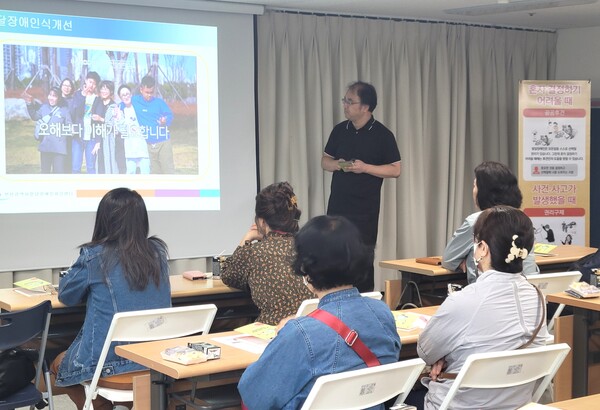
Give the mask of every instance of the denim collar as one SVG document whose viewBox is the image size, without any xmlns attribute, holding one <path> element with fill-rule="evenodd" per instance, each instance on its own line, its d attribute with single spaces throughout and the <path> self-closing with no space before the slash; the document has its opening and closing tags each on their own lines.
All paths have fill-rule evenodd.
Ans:
<svg viewBox="0 0 600 410">
<path fill-rule="evenodd" d="M 346 299 L 352 298 L 360 296 L 360 294 L 357 288 L 353 287 L 354 288 L 346 289 L 330 293 L 324 296 L 319 302 L 319 307 L 327 303 L 340 301 Z"/>
</svg>

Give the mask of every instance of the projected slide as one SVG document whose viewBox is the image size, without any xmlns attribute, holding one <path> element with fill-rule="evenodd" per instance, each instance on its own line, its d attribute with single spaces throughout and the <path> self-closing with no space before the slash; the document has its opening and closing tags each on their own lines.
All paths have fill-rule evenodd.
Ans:
<svg viewBox="0 0 600 410">
<path fill-rule="evenodd" d="M 0 213 L 94 212 L 99 200 L 107 190 L 120 186 L 130 187 L 143 195 L 149 210 L 220 210 L 220 201 L 217 27 L 211 27 L 6 11 L 0 11 L 0 38 L 3 69 L 4 96 L 0 100 Z"/>
</svg>

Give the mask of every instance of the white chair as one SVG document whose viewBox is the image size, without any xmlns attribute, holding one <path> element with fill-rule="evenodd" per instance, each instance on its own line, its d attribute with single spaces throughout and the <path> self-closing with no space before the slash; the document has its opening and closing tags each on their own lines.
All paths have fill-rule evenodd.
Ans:
<svg viewBox="0 0 600 410">
<path fill-rule="evenodd" d="M 300 306 L 296 314 L 296 317 L 306 316 L 312 312 L 317 309 L 318 305 L 319 299 L 315 298 L 316 299 L 308 299 L 303 301 Z M 364 297 L 369 297 L 377 300 L 381 300 L 382 296 L 381 292 L 373 291 L 375 292 L 365 292 L 360 294 Z"/>
<path fill-rule="evenodd" d="M 582 275 L 580 271 L 573 271 L 569 272 L 562 272 L 543 274 L 526 275 L 527 280 L 532 284 L 540 289 L 545 298 L 549 294 L 561 292 L 567 289 L 573 283 L 579 281 Z M 553 329 L 555 319 L 560 316 L 561 313 L 565 306 L 564 304 L 560 304 L 549 322 L 547 327 L 549 332 Z"/>
<path fill-rule="evenodd" d="M 397 402 L 402 403 L 421 373 L 425 365 L 424 361 L 418 358 L 409 360 L 322 376 L 317 379 L 301 409 L 302 410 L 348 410 L 368 408 L 384 402 L 400 394 Z"/>
<path fill-rule="evenodd" d="M 111 342 L 137 342 L 175 338 L 200 333 L 208 333 L 217 311 L 217 307 L 213 304 L 202 305 L 124 312 L 115 314 L 105 340 L 93 378 L 90 382 L 83 383 L 86 393 L 86 401 L 83 410 L 89 410 L 93 399 L 98 394 L 113 402 L 133 402 L 133 391 L 116 389 L 98 386 L 103 367 Z"/>
<path fill-rule="evenodd" d="M 522 385 L 542 378 L 530 401 L 537 402 L 552 379 L 570 350 L 569 346 L 565 343 L 560 343 L 539 347 L 500 352 L 484 353 L 477 353 L 469 356 L 458 374 L 439 409 L 443 410 L 448 409 L 459 388 L 469 388 L 486 389 L 507 388 Z"/>
</svg>

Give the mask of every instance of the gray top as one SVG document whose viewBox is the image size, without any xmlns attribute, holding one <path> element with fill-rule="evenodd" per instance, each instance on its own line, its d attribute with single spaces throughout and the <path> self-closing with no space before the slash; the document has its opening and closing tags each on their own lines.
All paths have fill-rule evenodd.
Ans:
<svg viewBox="0 0 600 410">
<path fill-rule="evenodd" d="M 473 245 L 474 241 L 473 232 L 473 227 L 482 211 L 479 211 L 468 216 L 460 227 L 455 232 L 445 248 L 442 259 L 442 266 L 447 269 L 453 271 L 458 270 L 461 263 L 466 259 L 467 275 L 468 284 L 474 283 L 478 275 L 478 271 L 473 258 Z M 531 252 L 523 262 L 523 271 L 524 275 L 537 274 L 540 272 L 539 267 L 537 266 L 533 252 Z"/>
<path fill-rule="evenodd" d="M 479 276 L 476 283 L 467 286 L 461 291 L 450 294 L 431 319 L 418 340 L 417 353 L 429 366 L 443 357 L 447 364 L 446 372 L 458 373 L 469 355 L 477 353 L 515 350 L 525 344 L 531 337 L 538 324 L 543 320 L 542 327 L 530 347 L 543 346 L 548 335 L 545 319 L 545 302 L 541 301 L 535 289 L 523 275 L 489 270 Z M 467 389 L 460 389 L 452 402 L 451 409 L 515 409 L 528 402 L 536 385 L 536 381 L 515 388 L 497 389 L 491 395 L 489 390 Z M 421 381 L 429 388 L 425 401 L 425 410 L 438 409 L 454 381 L 445 379 L 435 382 L 427 377 Z"/>
</svg>

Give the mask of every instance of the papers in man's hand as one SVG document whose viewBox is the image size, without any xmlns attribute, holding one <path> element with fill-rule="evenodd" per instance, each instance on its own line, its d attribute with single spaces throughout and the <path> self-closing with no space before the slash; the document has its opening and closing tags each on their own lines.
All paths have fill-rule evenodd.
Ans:
<svg viewBox="0 0 600 410">
<path fill-rule="evenodd" d="M 592 298 L 600 296 L 600 290 L 595 286 L 589 284 L 585 282 L 576 282 L 571 284 L 565 292 L 572 296 L 579 298 Z"/>
<path fill-rule="evenodd" d="M 547 244 L 543 243 L 535 243 L 533 249 L 534 254 L 542 256 L 556 256 L 550 252 L 555 249 L 556 245 Z"/>
<path fill-rule="evenodd" d="M 416 329 L 424 329 L 431 316 L 405 311 L 399 310 L 401 311 L 392 311 L 395 319 L 397 329 L 400 330 L 408 331 Z"/>
<path fill-rule="evenodd" d="M 44 280 L 37 278 L 34 277 L 27 279 L 16 282 L 13 284 L 18 288 L 15 288 L 15 292 L 22 294 L 26 296 L 32 296 L 52 294 L 54 289 L 51 284 L 51 283 Z"/>
<path fill-rule="evenodd" d="M 276 335 L 276 330 L 275 326 L 262 323 L 258 322 L 255 322 L 250 324 L 239 327 L 234 330 L 240 333 L 243 333 L 247 335 L 254 336 L 261 339 L 265 340 L 269 340 L 273 339 Z"/>
<path fill-rule="evenodd" d="M 208 361 L 207 360 L 207 356 L 202 352 L 186 346 L 177 346 L 170 348 L 168 348 L 161 352 L 161 357 L 166 360 L 186 365 L 194 364 Z"/>
</svg>

